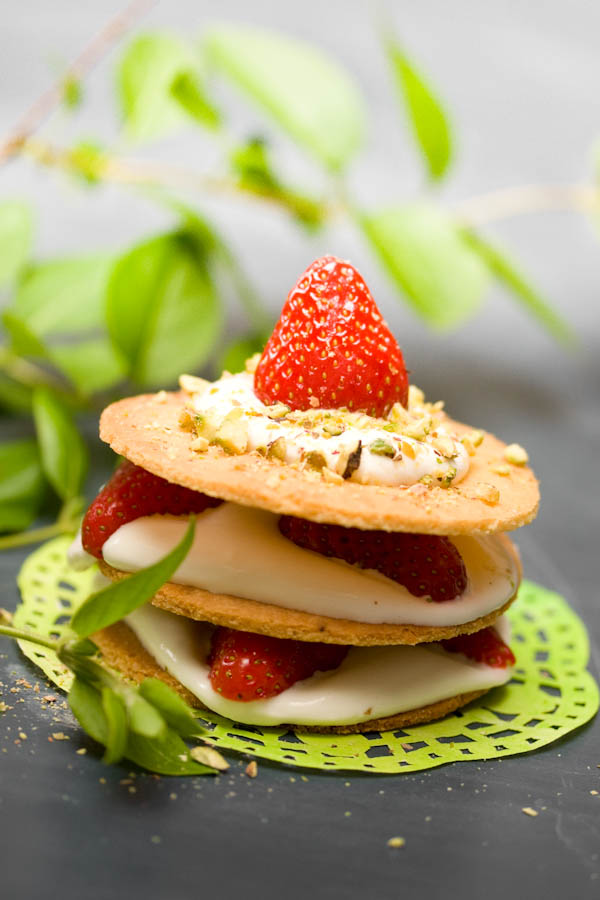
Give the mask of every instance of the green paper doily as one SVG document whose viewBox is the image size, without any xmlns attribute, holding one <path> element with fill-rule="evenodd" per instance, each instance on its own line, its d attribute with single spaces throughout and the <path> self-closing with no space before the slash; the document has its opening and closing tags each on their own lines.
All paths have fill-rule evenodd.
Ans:
<svg viewBox="0 0 600 900">
<path fill-rule="evenodd" d="M 599 708 L 598 685 L 585 669 L 590 651 L 585 626 L 562 597 L 531 582 L 523 582 L 517 601 L 508 612 L 513 628 L 512 646 L 518 660 L 512 681 L 440 721 L 399 730 L 346 736 L 307 734 L 296 735 L 284 729 L 239 725 L 211 713 L 203 714 L 220 749 L 229 749 L 285 764 L 314 769 L 379 773 L 415 772 L 459 760 L 485 760 L 527 752 L 551 743 L 590 720 Z M 66 563 L 65 555 L 69 542 L 67 538 L 56 538 L 29 555 L 17 579 L 23 599 L 14 616 L 14 625 L 59 637 L 67 632 L 70 615 L 91 591 L 95 569 L 74 573 Z M 22 642 L 21 649 L 58 687 L 68 690 L 71 675 L 50 651 Z"/>
</svg>

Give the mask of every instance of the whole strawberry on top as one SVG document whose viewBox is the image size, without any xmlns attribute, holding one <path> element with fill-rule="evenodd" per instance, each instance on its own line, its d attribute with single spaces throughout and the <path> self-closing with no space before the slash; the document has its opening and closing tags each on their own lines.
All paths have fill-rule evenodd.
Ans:
<svg viewBox="0 0 600 900">
<path fill-rule="evenodd" d="M 324 256 L 311 264 L 288 295 L 279 320 L 264 350 L 255 372 L 254 389 L 260 400 L 267 404 L 281 402 L 294 409 L 346 407 L 350 410 L 374 416 L 385 416 L 396 401 L 407 406 L 408 378 L 401 350 L 379 311 L 362 277 L 351 264 L 332 256 Z"/>
</svg>

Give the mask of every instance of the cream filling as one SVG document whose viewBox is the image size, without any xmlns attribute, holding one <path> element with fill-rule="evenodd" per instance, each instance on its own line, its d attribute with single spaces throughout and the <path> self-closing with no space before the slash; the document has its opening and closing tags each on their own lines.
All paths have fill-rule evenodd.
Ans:
<svg viewBox="0 0 600 900">
<path fill-rule="evenodd" d="M 460 597 L 439 604 L 410 594 L 407 589 L 375 571 L 362 569 L 299 547 L 282 535 L 278 528 L 278 516 L 262 510 L 225 503 L 198 515 L 193 546 L 170 581 L 200 588 L 216 594 L 225 594 L 301 611 L 359 622 L 435 626 L 459 625 L 485 615 L 502 606 L 515 593 L 519 577 L 516 562 L 509 539 L 504 536 L 469 537 L 455 536 L 451 539 L 463 557 L 468 575 L 467 589 Z M 140 518 L 122 526 L 106 542 L 103 549 L 104 560 L 115 569 L 132 572 L 153 564 L 169 552 L 181 539 L 187 526 L 187 518 L 155 515 Z M 93 561 L 82 549 L 76 542 L 70 554 L 70 562 L 77 567 Z"/>
<path fill-rule="evenodd" d="M 454 484 L 464 478 L 469 468 L 469 456 L 463 445 L 449 434 L 443 425 L 435 426 L 436 438 L 426 436 L 421 440 L 390 432 L 383 427 L 382 420 L 360 415 L 361 425 L 347 424 L 342 434 L 334 435 L 324 434 L 321 428 L 304 427 L 299 422 L 310 413 L 295 413 L 278 421 L 268 416 L 269 410 L 254 394 L 253 376 L 246 372 L 233 375 L 226 375 L 202 390 L 191 394 L 190 404 L 193 410 L 220 422 L 233 410 L 243 410 L 242 418 L 248 440 L 248 451 L 266 447 L 280 438 L 284 438 L 283 459 L 288 463 L 299 463 L 310 453 L 318 453 L 324 458 L 328 469 L 343 474 L 345 462 L 361 441 L 362 449 L 359 465 L 351 475 L 351 480 L 362 483 L 396 486 L 414 484 L 426 475 L 438 478 L 448 475 Z M 372 452 L 368 448 L 377 441 L 383 441 L 396 452 L 396 457 L 392 458 Z M 435 440 L 441 438 L 448 440 L 452 449 L 452 457 L 446 458 L 435 446 Z M 338 409 L 319 411 L 336 421 L 341 414 Z M 403 443 L 411 448 L 410 454 L 402 447 Z"/>
<path fill-rule="evenodd" d="M 512 668 L 500 669 L 470 661 L 461 654 L 445 652 L 439 645 L 376 647 L 352 647 L 338 669 L 316 673 L 307 679 L 296 683 L 275 697 L 247 702 L 227 700 L 213 690 L 209 678 L 208 657 L 212 627 L 147 605 L 127 617 L 127 622 L 145 648 L 161 667 L 170 673 L 208 708 L 225 717 L 241 723 L 260 725 L 298 724 L 303 725 L 335 725 L 359 723 L 426 706 L 460 694 L 488 689 L 505 683 L 511 678 Z M 498 631 L 505 637 L 507 623 L 502 619 Z"/>
</svg>

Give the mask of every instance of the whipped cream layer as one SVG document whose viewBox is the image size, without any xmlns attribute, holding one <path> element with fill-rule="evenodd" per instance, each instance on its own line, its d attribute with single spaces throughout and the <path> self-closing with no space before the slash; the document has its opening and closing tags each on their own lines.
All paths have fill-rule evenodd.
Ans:
<svg viewBox="0 0 600 900">
<path fill-rule="evenodd" d="M 435 626 L 459 625 L 485 615 L 500 607 L 514 595 L 519 579 L 517 564 L 509 539 L 502 535 L 481 537 L 451 537 L 465 561 L 468 579 L 466 592 L 454 599 L 440 603 L 413 596 L 407 589 L 375 571 L 360 568 L 297 546 L 279 532 L 278 515 L 228 502 L 198 515 L 194 541 L 189 553 L 171 580 L 176 583 L 301 611 L 359 622 Z M 141 518 L 122 526 L 106 542 L 102 551 L 105 561 L 115 569 L 133 572 L 157 562 L 181 540 L 187 526 L 187 518 L 155 515 Z M 78 567 L 95 561 L 82 550 L 80 540 L 70 552 L 70 562 Z"/>
<path fill-rule="evenodd" d="M 150 655 L 208 708 L 225 717 L 241 723 L 263 725 L 297 724 L 302 725 L 338 725 L 359 723 L 418 708 L 465 693 L 484 690 L 506 683 L 511 678 L 512 668 L 500 669 L 471 661 L 461 654 L 445 652 L 439 644 L 366 648 L 353 646 L 338 669 L 315 673 L 309 678 L 298 682 L 275 697 L 248 702 L 230 701 L 214 691 L 209 680 L 208 658 L 212 627 L 147 605 L 128 616 L 126 621 Z M 502 618 L 498 632 L 507 640 L 507 625 Z"/>
<path fill-rule="evenodd" d="M 396 428 L 392 421 L 335 410 L 290 411 L 284 416 L 262 403 L 254 393 L 252 373 L 244 372 L 233 375 L 227 374 L 190 395 L 190 409 L 218 424 L 235 411 L 241 411 L 242 426 L 247 437 L 247 450 L 267 449 L 282 437 L 277 457 L 290 464 L 305 462 L 314 454 L 323 459 L 327 469 L 343 476 L 352 454 L 361 456 L 359 462 L 347 478 L 360 483 L 396 486 L 414 484 L 427 475 L 447 484 L 459 482 L 468 473 L 469 457 L 463 445 L 448 433 L 442 424 L 434 426 L 430 434 L 424 434 L 420 440 L 390 429 Z"/>
</svg>

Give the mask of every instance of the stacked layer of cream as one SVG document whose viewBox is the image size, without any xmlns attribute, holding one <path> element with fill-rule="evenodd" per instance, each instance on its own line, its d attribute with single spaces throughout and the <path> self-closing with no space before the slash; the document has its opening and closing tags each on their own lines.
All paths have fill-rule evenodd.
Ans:
<svg viewBox="0 0 600 900">
<path fill-rule="evenodd" d="M 431 719 L 510 679 L 512 670 L 487 666 L 443 649 L 438 639 L 473 630 L 492 622 L 505 639 L 508 626 L 500 612 L 515 598 L 521 571 L 514 547 L 504 534 L 452 536 L 467 568 L 467 588 L 461 596 L 439 604 L 415 595 L 385 576 L 298 547 L 278 532 L 278 513 L 228 501 L 198 516 L 194 545 L 173 579 L 173 588 L 127 618 L 127 624 L 146 654 L 203 706 L 242 723 L 265 725 L 289 724 L 308 727 L 363 729 L 377 723 Z M 335 470 L 337 451 L 350 455 L 358 437 L 365 449 L 352 474 L 359 483 L 405 486 L 429 478 L 439 482 L 440 467 L 453 468 L 456 483 L 468 473 L 470 458 L 459 438 L 439 426 L 430 442 L 383 429 L 380 420 L 350 421 L 339 434 L 321 430 L 337 411 L 320 411 L 318 428 L 265 407 L 248 390 L 248 377 L 234 376 L 179 397 L 132 398 L 152 405 L 153 416 L 169 410 L 165 434 L 171 434 L 175 415 L 179 439 L 186 441 L 186 458 L 201 467 L 205 447 L 189 429 L 189 413 L 214 422 L 247 420 L 246 445 L 237 451 L 238 458 L 258 457 L 260 466 L 290 469 L 307 450 L 321 453 L 327 470 Z M 346 640 L 336 635 L 336 628 L 322 628 L 323 635 L 304 638 L 352 644 L 345 661 L 335 670 L 319 672 L 270 699 L 242 702 L 225 699 L 211 687 L 207 660 L 213 623 L 228 624 L 222 602 L 233 600 L 250 611 L 261 609 L 261 620 L 253 630 L 268 633 L 285 636 L 286 617 L 345 624 Z M 181 539 L 187 521 L 164 515 L 140 518 L 119 528 L 104 545 L 104 571 L 115 578 L 160 560 Z M 128 411 L 110 444 L 139 465 L 140 457 L 124 439 L 125 422 L 144 447 L 144 461 L 152 457 L 151 436 L 145 437 Z M 264 459 L 263 448 L 284 437 L 285 458 Z M 373 647 L 373 635 L 383 626 L 398 637 Z M 74 566 L 90 564 L 78 541 L 70 553 Z M 393 442 L 395 455 L 377 453 L 378 441 Z M 232 449 L 212 446 L 209 452 L 232 458 Z M 178 605 L 176 584 L 186 586 L 185 604 Z M 145 466 L 156 474 L 164 474 L 155 464 Z M 198 596 L 198 613 L 194 614 L 194 588 Z M 406 452 L 406 443 L 414 444 L 414 452 Z"/>
</svg>

